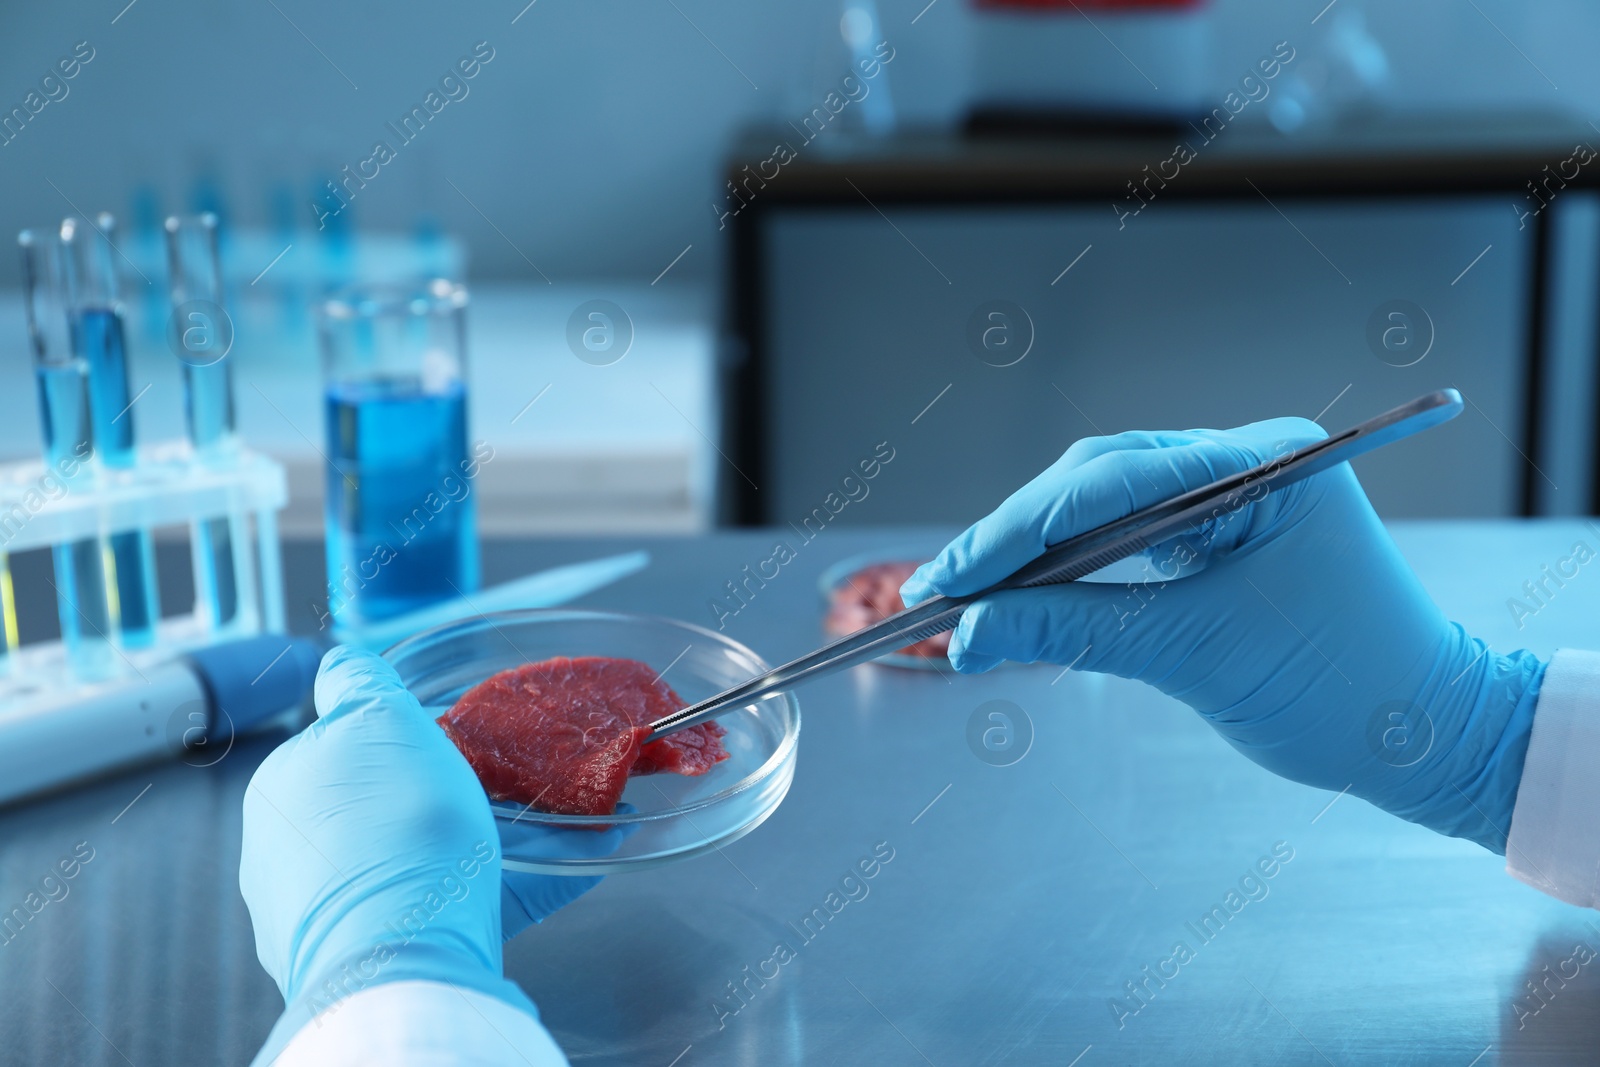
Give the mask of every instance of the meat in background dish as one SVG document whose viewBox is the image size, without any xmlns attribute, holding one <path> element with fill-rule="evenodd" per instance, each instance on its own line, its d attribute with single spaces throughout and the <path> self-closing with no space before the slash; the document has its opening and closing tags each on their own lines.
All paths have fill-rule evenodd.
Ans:
<svg viewBox="0 0 1600 1067">
<path fill-rule="evenodd" d="M 828 613 L 824 621 L 824 631 L 836 636 L 847 636 L 902 610 L 906 607 L 899 593 L 900 587 L 920 565 L 916 562 L 888 561 L 868 565 L 850 574 L 832 588 Z M 948 653 L 950 633 L 945 631 L 899 650 L 898 654 L 924 658 L 943 657 Z"/>
</svg>

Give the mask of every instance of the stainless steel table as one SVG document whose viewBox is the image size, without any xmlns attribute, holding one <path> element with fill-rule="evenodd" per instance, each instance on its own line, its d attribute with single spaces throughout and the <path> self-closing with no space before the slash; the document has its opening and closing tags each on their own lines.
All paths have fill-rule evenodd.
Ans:
<svg viewBox="0 0 1600 1067">
<path fill-rule="evenodd" d="M 1129 682 L 1046 667 L 1015 667 L 976 677 L 868 666 L 806 689 L 799 773 L 787 802 L 761 829 L 721 851 L 665 869 L 617 877 L 507 947 L 507 964 L 576 1063 L 761 1064 L 1445 1063 L 1573 1062 L 1600 1058 L 1600 961 L 1532 1000 L 1526 983 L 1550 980 L 1580 943 L 1600 952 L 1600 917 L 1547 899 L 1505 876 L 1500 857 L 1392 819 L 1359 801 L 1288 784 L 1247 763 L 1180 705 Z M 94 852 L 61 896 L 0 945 L 0 1063 L 166 1065 L 244 1062 L 282 1007 L 260 966 L 236 883 L 240 798 L 253 768 L 279 738 L 243 740 L 215 766 L 161 765 L 0 813 L 0 907 L 9 912 L 80 841 Z M 1507 602 L 1581 540 L 1600 549 L 1600 529 L 1579 522 L 1399 525 L 1395 534 L 1441 603 L 1497 648 L 1600 647 L 1600 563 L 1587 565 L 1518 629 Z M 711 599 L 789 533 L 755 531 L 693 540 L 648 540 L 653 567 L 584 603 L 712 622 Z M 729 621 L 727 631 L 773 660 L 803 651 L 818 639 L 818 574 L 828 562 L 906 535 L 828 530 L 808 544 Z M 1009 767 L 979 759 L 968 732 L 990 700 L 1011 701 L 1032 725 L 1031 748 Z M 592 539 L 487 545 L 489 581 L 611 549 Z M 291 603 L 305 625 L 320 574 L 315 545 L 290 546 Z M 1277 848 L 1273 877 L 1248 881 L 1229 912 L 1227 894 Z M 876 852 L 873 878 L 850 878 Z"/>
</svg>

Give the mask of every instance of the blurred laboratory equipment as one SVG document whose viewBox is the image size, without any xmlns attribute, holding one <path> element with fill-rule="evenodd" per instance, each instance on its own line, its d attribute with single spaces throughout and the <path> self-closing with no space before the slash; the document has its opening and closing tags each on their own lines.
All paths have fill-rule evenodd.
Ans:
<svg viewBox="0 0 1600 1067">
<path fill-rule="evenodd" d="M 246 188 L 223 185 L 218 175 L 195 185 L 194 195 L 165 196 L 149 181 L 132 187 L 127 212 L 134 225 L 118 236 L 118 246 L 132 266 L 157 284 L 136 287 L 129 323 L 140 344 L 151 350 L 171 348 L 171 294 L 159 276 L 169 273 L 170 247 L 165 221 L 174 214 L 185 222 L 203 217 L 180 210 L 213 184 L 226 204 L 248 203 L 252 222 L 235 226 L 219 214 L 216 228 L 223 306 L 235 338 L 249 338 L 247 361 L 286 376 L 312 378 L 318 374 L 317 341 L 312 312 L 318 300 L 359 280 L 363 284 L 396 284 L 420 277 L 463 277 L 466 253 L 461 242 L 420 212 L 409 229 L 390 231 L 355 230 L 350 224 L 355 207 L 328 218 L 320 231 L 306 205 L 319 189 L 325 194 L 326 171 L 315 178 L 263 163 Z M 245 380 L 232 372 L 236 406 Z"/>
<path fill-rule="evenodd" d="M 1308 41 L 1303 55 L 1289 70 L 1267 110 L 1269 121 L 1281 132 L 1291 134 L 1301 130 L 1361 116 L 1377 108 L 1391 71 L 1386 51 L 1368 29 L 1364 11 L 1348 1 L 1327 14 L 1330 21 L 1325 33 Z"/>
<path fill-rule="evenodd" d="M 64 497 L 94 478 L 94 432 L 92 427 L 89 372 L 85 359 L 72 342 L 71 311 L 66 294 L 66 250 L 58 233 L 25 230 L 19 236 L 30 347 L 38 392 L 44 463 L 35 490 L 41 501 L 59 493 Z M 114 628 L 115 602 L 107 583 L 106 566 L 110 558 L 97 527 L 52 544 L 57 603 L 63 652 L 74 673 L 85 678 L 102 678 L 111 670 L 110 636 Z M 26 531 L 27 510 L 4 512 L 7 551 L 21 550 L 16 535 Z M 4 579 L 7 651 L 15 653 L 17 628 L 8 566 Z"/>
<path fill-rule="evenodd" d="M 148 273 L 156 269 L 162 258 L 163 242 L 159 193 L 151 182 L 145 180 L 135 183 L 129 196 L 127 218 L 129 224 L 125 229 L 121 250 L 142 271 Z M 144 340 L 153 344 L 161 343 L 167 316 L 167 299 L 158 285 L 146 285 L 135 300 Z"/>
<path fill-rule="evenodd" d="M 204 213 L 188 217 L 170 216 L 165 222 L 171 305 L 168 342 L 181 363 L 186 430 L 198 462 L 210 465 L 230 465 L 238 456 L 231 360 L 227 359 L 235 335 L 225 304 L 216 214 Z M 237 537 L 227 518 L 212 518 L 193 525 L 195 584 L 200 605 L 220 626 L 232 621 L 238 608 L 233 553 Z"/>
<path fill-rule="evenodd" d="M 200 432 L 191 440 L 136 441 L 130 410 L 142 394 L 127 395 L 127 340 L 116 260 L 122 257 L 111 216 L 105 214 L 20 233 L 29 350 L 35 371 L 43 442 L 43 459 L 0 464 L 0 629 L 4 668 L 0 683 L 0 729 L 26 718 L 59 709 L 116 704 L 113 691 L 131 676 L 144 680 L 180 653 L 285 627 L 276 515 L 288 500 L 283 466 L 241 447 L 231 434 L 231 415 L 212 418 L 204 412 L 227 409 L 226 396 L 204 408 L 190 427 L 222 426 L 227 433 Z M 216 529 L 229 531 L 227 563 L 233 584 L 231 619 L 218 616 L 203 585 L 192 611 L 160 615 L 152 540 L 157 528 Z M 44 547 L 52 550 L 61 639 L 18 646 L 18 613 L 7 565 L 10 555 Z M 191 272 L 176 282 L 186 292 L 220 295 L 220 286 L 202 290 Z M 191 551 L 209 553 L 212 543 L 192 535 Z M 227 354 L 224 349 L 209 353 L 212 367 Z M 215 560 L 195 560 L 196 575 Z M 209 263 L 215 274 L 214 235 Z"/>
<path fill-rule="evenodd" d="M 792 37 L 801 42 L 806 61 L 794 64 L 784 89 L 783 113 L 791 119 L 786 128 L 790 148 L 797 152 L 814 143 L 825 151 L 834 144 L 834 137 L 822 134 L 847 133 L 854 136 L 881 137 L 894 133 L 898 119 L 891 90 L 891 70 L 896 54 L 879 17 L 876 0 L 841 0 L 836 6 L 815 11 L 797 7 L 790 13 Z"/>
<path fill-rule="evenodd" d="M 311 691 L 322 652 L 311 640 L 264 634 L 201 648 L 146 669 L 141 676 L 130 675 L 86 691 L 60 691 L 0 715 L 0 805 L 137 764 L 173 756 L 195 766 L 210 766 L 226 756 L 237 737 L 302 705 Z"/>
<path fill-rule="evenodd" d="M 477 445 L 468 450 L 465 374 L 465 287 L 438 278 L 415 286 L 369 287 L 344 291 L 322 302 L 317 313 L 325 380 L 327 486 L 325 511 L 329 611 L 336 635 L 478 589 L 479 567 L 474 480 L 483 458 Z"/>
<path fill-rule="evenodd" d="M 166 347 L 172 302 L 158 275 L 168 271 L 169 247 L 164 221 L 173 215 L 185 219 L 214 214 L 226 311 L 238 337 L 249 337 L 247 361 L 270 363 L 275 372 L 317 374 L 317 344 L 312 313 L 316 302 L 332 292 L 356 284 L 396 284 L 420 278 L 465 276 L 465 249 L 458 239 L 442 230 L 428 195 L 433 185 L 449 188 L 438 175 L 416 180 L 407 197 L 417 205 L 411 220 L 388 231 L 355 226 L 361 205 L 355 201 L 319 220 L 309 204 L 330 201 L 329 185 L 338 186 L 341 144 L 300 128 L 267 124 L 256 133 L 253 153 L 226 166 L 203 145 L 187 145 L 162 158 L 183 160 L 176 172 L 149 157 L 143 145 L 125 144 L 122 154 L 134 160 L 117 245 L 129 265 L 157 283 L 132 288 L 129 322 L 142 345 Z M 418 158 L 406 174 L 427 173 L 426 159 Z M 236 388 L 245 381 L 235 372 Z"/>
<path fill-rule="evenodd" d="M 62 220 L 60 232 L 72 341 L 86 368 L 93 444 L 102 477 L 120 477 L 135 466 L 135 398 L 130 382 L 120 263 L 115 250 L 115 219 L 101 212 L 91 226 L 74 216 Z M 155 639 L 155 627 L 160 614 L 152 538 L 147 528 L 113 533 L 110 538 L 110 572 L 122 646 L 130 648 L 148 647 Z"/>
<path fill-rule="evenodd" d="M 855 84 L 861 85 L 858 98 L 852 93 L 853 83 L 843 83 L 846 98 L 857 104 L 855 111 L 848 113 L 848 120 L 869 136 L 885 136 L 893 132 L 896 124 L 895 110 L 891 93 L 889 72 L 883 64 L 884 54 L 880 46 L 886 46 L 887 42 L 874 0 L 844 0 L 839 25 L 840 35 L 847 51 L 849 73 Z"/>
<path fill-rule="evenodd" d="M 967 125 L 975 132 L 1149 132 L 1180 128 L 1212 105 L 1206 96 L 1211 29 L 1203 0 L 973 0 L 973 107 Z"/>
<path fill-rule="evenodd" d="M 50 342 L 34 340 L 50 460 L 0 464 L 0 533 L 9 554 L 50 546 L 55 552 L 63 640 L 29 644 L 13 651 L 11 669 L 0 682 L 0 717 L 20 709 L 19 701 L 105 680 L 108 675 L 134 673 L 167 660 L 175 653 L 284 627 L 283 591 L 276 514 L 288 500 L 284 467 L 265 456 L 244 449 L 230 467 L 214 467 L 196 462 L 187 440 L 169 440 L 140 446 L 132 477 L 96 479 L 87 423 L 86 373 L 71 360 L 38 359 L 37 353 Z M 117 641 L 114 597 L 110 596 L 108 533 L 184 526 L 219 518 L 252 533 L 234 546 L 239 609 L 233 622 L 222 628 L 197 600 L 191 613 L 175 612 L 159 621 L 154 643 L 136 650 Z"/>
</svg>

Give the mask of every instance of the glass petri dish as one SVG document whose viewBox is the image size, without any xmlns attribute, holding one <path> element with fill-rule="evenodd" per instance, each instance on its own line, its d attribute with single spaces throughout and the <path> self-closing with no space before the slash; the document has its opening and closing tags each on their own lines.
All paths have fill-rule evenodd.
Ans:
<svg viewBox="0 0 1600 1067">
<path fill-rule="evenodd" d="M 819 579 L 824 625 L 836 589 L 846 584 L 847 579 L 863 569 L 877 564 L 902 562 L 920 564 L 934 558 L 948 544 L 946 540 L 920 539 L 897 543 L 844 558 L 826 568 Z M 930 657 L 904 654 L 896 652 L 878 657 L 872 662 L 889 666 L 925 670 L 939 670 L 945 665 L 944 657 Z M 828 632 L 828 638 L 840 636 Z"/>
<path fill-rule="evenodd" d="M 490 806 L 502 833 L 505 869 L 545 874 L 591 876 L 648 868 L 691 857 L 728 844 L 759 826 L 781 803 L 793 780 L 800 723 L 799 703 L 787 691 L 718 720 L 728 731 L 722 742 L 730 757 L 698 778 L 664 773 L 631 778 L 621 799 L 636 810 L 599 816 L 549 814 L 491 799 Z M 639 615 L 560 609 L 539 609 L 487 614 L 443 625 L 408 638 L 383 653 L 407 687 L 435 718 L 448 710 L 465 691 L 498 671 L 557 656 L 606 656 L 636 659 L 656 669 L 684 701 L 694 703 L 770 669 L 752 650 L 713 631 L 671 619 Z M 615 826 L 625 830 L 615 851 L 595 856 L 593 831 Z M 586 831 L 578 834 L 527 834 L 529 828 Z M 518 839 L 536 837 L 538 847 L 519 852 Z"/>
</svg>

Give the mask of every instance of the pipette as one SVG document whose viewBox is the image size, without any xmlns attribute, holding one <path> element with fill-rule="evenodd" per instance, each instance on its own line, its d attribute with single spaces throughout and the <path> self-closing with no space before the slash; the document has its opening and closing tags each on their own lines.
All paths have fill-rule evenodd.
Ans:
<svg viewBox="0 0 1600 1067">
<path fill-rule="evenodd" d="M 141 675 L 63 691 L 46 698 L 0 708 L 0 805 L 71 783 L 109 774 L 121 768 L 175 755 L 192 766 L 211 766 L 226 757 L 236 737 L 302 704 L 311 691 L 322 651 L 313 641 L 274 634 L 264 634 L 193 651 L 145 668 Z"/>
<path fill-rule="evenodd" d="M 1171 538 L 1221 513 L 1233 513 L 1271 492 L 1382 446 L 1447 421 L 1461 412 L 1464 403 L 1456 389 L 1444 389 L 1419 398 L 1351 428 L 1242 472 L 1149 506 L 1047 549 L 1041 556 L 990 587 L 970 595 L 954 597 L 937 595 L 744 683 L 653 722 L 647 742 L 745 706 L 804 682 L 828 675 L 954 628 L 968 605 L 998 591 L 1070 582 Z"/>
</svg>

